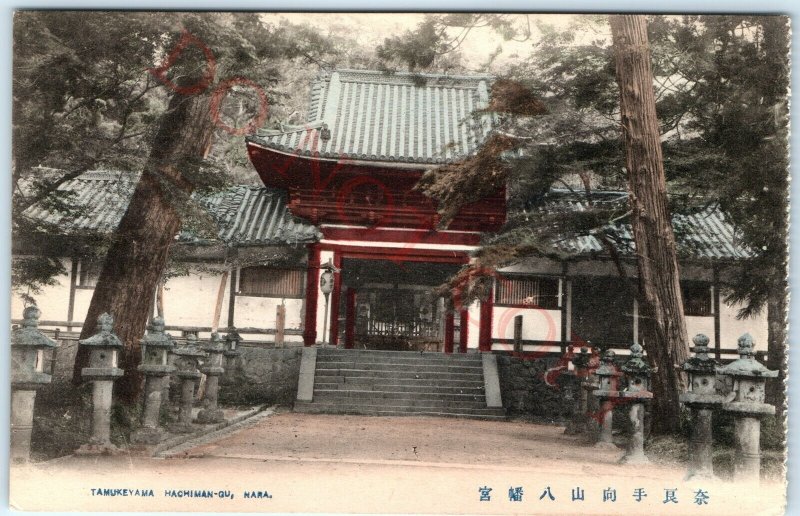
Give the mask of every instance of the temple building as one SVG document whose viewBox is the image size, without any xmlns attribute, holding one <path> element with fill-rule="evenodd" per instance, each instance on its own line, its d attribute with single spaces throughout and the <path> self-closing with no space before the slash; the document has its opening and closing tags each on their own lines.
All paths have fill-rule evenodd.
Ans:
<svg viewBox="0 0 800 516">
<path fill-rule="evenodd" d="M 531 257 L 497 272 L 489 299 L 454 309 L 433 290 L 470 261 L 484 234 L 500 231 L 507 219 L 506 189 L 463 208 L 445 230 L 439 229 L 436 203 L 413 188 L 425 171 L 473 155 L 493 129 L 493 117 L 481 110 L 489 104 L 492 76 L 391 73 L 357 70 L 323 72 L 312 85 L 307 123 L 260 131 L 246 140 L 248 154 L 264 186 L 237 186 L 201 200 L 219 228 L 215 242 L 183 235 L 175 245 L 189 250 L 181 255 L 189 274 L 168 279 L 163 294 L 164 314 L 169 326 L 199 333 L 235 325 L 247 337 L 270 341 L 282 312 L 286 344 L 311 346 L 319 342 L 347 348 L 431 351 L 450 353 L 517 349 L 557 355 L 570 344 L 590 341 L 624 349 L 641 340 L 638 307 L 633 294 L 621 286 L 618 269 L 596 236 L 565 237 L 559 244 L 574 257 L 565 260 Z M 673 216 L 680 254 L 684 302 L 690 335 L 706 332 L 719 358 L 731 354 L 738 336 L 747 331 L 754 335 L 758 351 L 766 351 L 767 317 L 736 320 L 737 307 L 724 302 L 725 270 L 749 255 L 722 212 L 710 209 Z M 131 191 L 137 175 L 94 171 L 66 183 L 61 188 L 75 192 L 87 211 L 80 219 L 63 221 L 64 236 L 72 238 L 112 231 L 123 214 Z M 69 273 L 36 297 L 46 320 L 66 330 L 81 326 L 98 268 L 76 254 L 60 257 Z M 552 189 L 537 207 L 542 210 L 582 210 L 586 200 L 567 190 Z M 620 223 L 617 228 L 626 276 L 636 277 L 630 228 Z M 625 203 L 625 192 L 597 191 L 595 202 Z M 34 206 L 27 215 L 58 222 L 58 215 Z M 43 249 L 16 247 L 17 257 Z M 13 314 L 21 313 L 19 298 L 12 305 Z M 226 308 L 215 322 L 218 304 Z"/>
</svg>

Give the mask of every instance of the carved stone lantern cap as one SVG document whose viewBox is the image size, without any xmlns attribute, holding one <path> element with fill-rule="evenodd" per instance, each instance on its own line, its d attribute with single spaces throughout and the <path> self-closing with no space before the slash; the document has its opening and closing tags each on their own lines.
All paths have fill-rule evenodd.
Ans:
<svg viewBox="0 0 800 516">
<path fill-rule="evenodd" d="M 597 369 L 595 373 L 598 376 L 619 376 L 622 374 L 617 367 L 614 361 L 616 355 L 613 350 L 609 349 L 603 353 L 601 360 L 601 365 Z"/>
<path fill-rule="evenodd" d="M 38 328 L 38 320 L 41 315 L 41 311 L 34 305 L 24 308 L 22 327 L 13 331 L 11 338 L 11 346 L 25 346 L 37 348 L 49 348 L 56 347 L 57 343 L 42 333 Z"/>
<path fill-rule="evenodd" d="M 630 348 L 630 358 L 621 368 L 625 373 L 644 376 L 649 376 L 651 372 L 651 369 L 644 359 L 643 350 L 642 346 L 635 342 Z"/>
<path fill-rule="evenodd" d="M 213 332 L 211 335 L 210 340 L 203 343 L 201 346 L 202 349 L 210 353 L 221 353 L 225 351 L 225 345 L 217 332 Z"/>
<path fill-rule="evenodd" d="M 79 344 L 89 346 L 112 348 L 117 347 L 122 348 L 123 344 L 119 338 L 113 333 L 114 317 L 107 313 L 103 313 L 98 318 L 98 332 L 94 335 L 86 339 L 79 340 Z"/>
<path fill-rule="evenodd" d="M 753 349 L 754 345 L 752 336 L 748 333 L 741 336 L 738 340 L 738 351 L 740 358 L 724 366 L 717 369 L 718 373 L 734 377 L 751 378 L 774 378 L 778 376 L 778 371 L 769 370 L 754 358 L 755 354 Z"/>
<path fill-rule="evenodd" d="M 194 334 L 190 334 L 186 336 L 186 340 L 183 346 L 177 346 L 172 350 L 173 354 L 182 356 L 193 357 L 205 357 L 206 353 L 197 347 L 197 338 Z"/>
<path fill-rule="evenodd" d="M 227 357 L 235 357 L 240 355 L 241 353 L 238 348 L 239 345 L 243 339 L 234 327 L 229 327 L 225 339 L 225 350 L 224 355 Z"/>
<path fill-rule="evenodd" d="M 717 361 L 709 355 L 709 338 L 703 334 L 696 334 L 693 340 L 695 356 L 691 357 L 683 364 L 682 369 L 691 373 L 715 373 L 717 368 Z"/>
<path fill-rule="evenodd" d="M 581 347 L 580 352 L 574 354 L 572 359 L 573 365 L 577 368 L 585 369 L 589 367 L 591 358 L 591 356 L 588 351 L 588 348 L 584 346 L 585 347 Z"/>
<path fill-rule="evenodd" d="M 165 328 L 164 319 L 156 316 L 148 327 L 148 333 L 142 338 L 141 344 L 150 347 L 171 348 L 175 346 L 174 342 L 171 336 L 165 333 Z"/>
</svg>

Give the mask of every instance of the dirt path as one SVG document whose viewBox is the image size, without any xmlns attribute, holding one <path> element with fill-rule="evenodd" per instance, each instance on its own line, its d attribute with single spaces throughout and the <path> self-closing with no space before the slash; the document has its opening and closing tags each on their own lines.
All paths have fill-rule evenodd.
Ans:
<svg viewBox="0 0 800 516">
<path fill-rule="evenodd" d="M 685 471 L 656 465 L 623 466 L 616 463 L 621 451 L 598 450 L 564 435 L 561 427 L 520 423 L 428 418 L 381 418 L 350 416 L 328 416 L 285 413 L 267 417 L 250 427 L 183 452 L 182 456 L 162 460 L 127 457 L 71 459 L 12 471 L 12 505 L 30 510 L 192 510 L 196 511 L 502 514 L 782 514 L 782 485 L 766 483 L 757 491 L 719 482 L 682 482 Z M 154 497 L 92 495 L 91 489 L 152 489 Z M 184 490 L 212 491 L 214 497 L 177 496 Z M 695 493 L 701 489 L 709 494 L 708 505 L 695 505 Z M 521 501 L 510 501 L 508 489 L 522 487 Z M 676 489 L 677 503 L 665 502 L 666 489 Z M 491 488 L 489 501 L 479 501 L 481 487 Z M 615 489 L 616 501 L 607 500 L 603 502 L 603 491 Z M 245 498 L 245 493 L 269 493 L 270 498 Z M 555 499 L 538 498 L 548 486 Z M 584 492 L 584 500 L 571 500 L 577 488 Z M 638 487 L 647 495 L 637 502 L 633 494 Z M 219 497 L 220 491 L 230 491 L 234 499 Z"/>
</svg>

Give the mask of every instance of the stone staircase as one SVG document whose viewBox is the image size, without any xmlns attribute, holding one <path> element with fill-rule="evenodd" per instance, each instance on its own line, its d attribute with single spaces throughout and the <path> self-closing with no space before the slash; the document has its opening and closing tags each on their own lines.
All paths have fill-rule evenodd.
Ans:
<svg viewBox="0 0 800 516">
<path fill-rule="evenodd" d="M 353 414 L 391 416 L 441 416 L 486 419 L 504 419 L 505 413 L 501 403 L 495 356 L 488 354 L 447 354 L 432 352 L 353 350 L 330 348 L 304 348 L 295 411 L 310 413 Z"/>
</svg>

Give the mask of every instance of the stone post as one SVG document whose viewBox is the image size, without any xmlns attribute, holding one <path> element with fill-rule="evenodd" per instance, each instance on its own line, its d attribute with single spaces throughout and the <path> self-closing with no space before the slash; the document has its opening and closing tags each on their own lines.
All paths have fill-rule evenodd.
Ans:
<svg viewBox="0 0 800 516">
<path fill-rule="evenodd" d="M 14 330 L 11 337 L 11 357 L 12 361 L 11 374 L 11 419 L 10 464 L 21 464 L 29 461 L 36 391 L 40 386 L 51 382 L 51 375 L 43 372 L 44 351 L 56 347 L 56 342 L 45 336 L 38 328 L 38 322 L 41 312 L 36 306 L 28 306 L 23 312 L 23 322 L 22 327 Z"/>
<path fill-rule="evenodd" d="M 82 446 L 77 450 L 75 454 L 108 454 L 118 452 L 118 448 L 111 443 L 110 436 L 110 417 L 112 401 L 112 391 L 114 381 L 123 375 L 123 371 L 117 367 L 119 351 L 123 348 L 123 344 L 113 332 L 114 318 L 106 312 L 98 317 L 98 333 L 91 337 L 79 341 L 80 345 L 87 346 L 90 350 L 89 367 L 82 368 L 82 377 L 93 382 L 93 392 L 92 403 L 93 407 L 92 430 L 92 435 L 89 443 Z"/>
<path fill-rule="evenodd" d="M 622 374 L 618 369 L 614 362 L 615 354 L 613 350 L 607 350 L 602 357 L 602 363 L 595 373 L 599 382 L 599 388 L 592 393 L 600 403 L 599 421 L 601 425 L 599 439 L 595 446 L 599 448 L 607 448 L 616 449 L 613 440 L 612 430 L 613 426 L 613 409 L 618 400 L 622 395 L 619 390 L 619 379 Z"/>
<path fill-rule="evenodd" d="M 584 434 L 587 430 L 588 400 L 588 391 L 582 386 L 588 377 L 589 371 L 588 371 L 590 356 L 586 347 L 582 347 L 580 353 L 574 353 L 574 347 L 569 345 L 568 349 L 569 353 L 572 357 L 572 362 L 574 369 L 575 385 L 576 397 L 575 395 L 573 414 L 565 429 L 564 433 L 568 435 Z"/>
<path fill-rule="evenodd" d="M 691 414 L 691 434 L 689 446 L 689 464 L 686 480 L 694 478 L 713 478 L 712 455 L 713 436 L 712 431 L 712 417 L 713 409 L 721 405 L 724 398 L 716 393 L 716 371 L 718 366 L 715 360 L 708 355 L 708 349 L 709 338 L 701 333 L 693 338 L 695 356 L 688 359 L 682 366 L 683 370 L 687 372 L 689 377 L 689 391 L 680 395 L 680 401 L 690 408 Z"/>
<path fill-rule="evenodd" d="M 600 359 L 595 347 L 588 354 L 588 365 L 586 369 L 586 375 L 581 383 L 582 395 L 582 402 L 586 408 L 584 412 L 584 416 L 585 438 L 587 443 L 596 443 L 599 438 L 600 426 L 597 417 L 600 413 L 598 400 L 592 393 L 600 387 L 596 372 L 600 365 Z"/>
<path fill-rule="evenodd" d="M 224 369 L 222 365 L 224 357 L 225 345 L 216 332 L 213 332 L 210 340 L 202 349 L 208 353 L 209 358 L 206 364 L 201 370 L 207 377 L 205 390 L 204 407 L 198 414 L 197 422 L 205 424 L 219 423 L 225 421 L 223 411 L 218 406 L 219 377 L 224 373 Z"/>
<path fill-rule="evenodd" d="M 145 375 L 145 391 L 144 404 L 141 422 L 143 426 L 132 434 L 131 441 L 136 444 L 151 445 L 159 443 L 164 433 L 159 423 L 165 379 L 169 374 L 175 370 L 174 366 L 169 364 L 169 350 L 173 348 L 174 344 L 170 336 L 164 332 L 164 320 L 157 316 L 152 322 L 147 333 L 141 342 L 142 362 L 137 368 Z"/>
<path fill-rule="evenodd" d="M 643 451 L 644 439 L 644 430 L 646 402 L 652 398 L 653 394 L 649 390 L 649 382 L 651 369 L 643 358 L 643 347 L 635 342 L 630 349 L 631 353 L 629 360 L 621 367 L 628 379 L 628 385 L 621 395 L 630 402 L 629 417 L 631 425 L 631 435 L 626 452 L 620 460 L 620 463 L 635 464 L 644 464 L 649 462 Z"/>
<path fill-rule="evenodd" d="M 765 416 L 775 414 L 775 406 L 764 403 L 766 378 L 776 378 L 779 371 L 771 371 L 754 359 L 753 339 L 748 333 L 738 339 L 738 350 L 740 358 L 717 370 L 720 374 L 730 376 L 733 380 L 733 390 L 722 406 L 723 410 L 732 414 L 735 419 L 734 426 L 736 449 L 736 455 L 734 465 L 734 482 L 760 482 L 760 419 Z"/>
<path fill-rule="evenodd" d="M 201 376 L 198 366 L 205 353 L 196 347 L 196 336 L 189 334 L 184 345 L 173 350 L 175 357 L 176 375 L 181 381 L 181 392 L 179 420 L 169 428 L 171 432 L 178 433 L 192 433 L 195 429 L 193 422 L 192 413 L 194 398 L 195 383 Z"/>
</svg>

